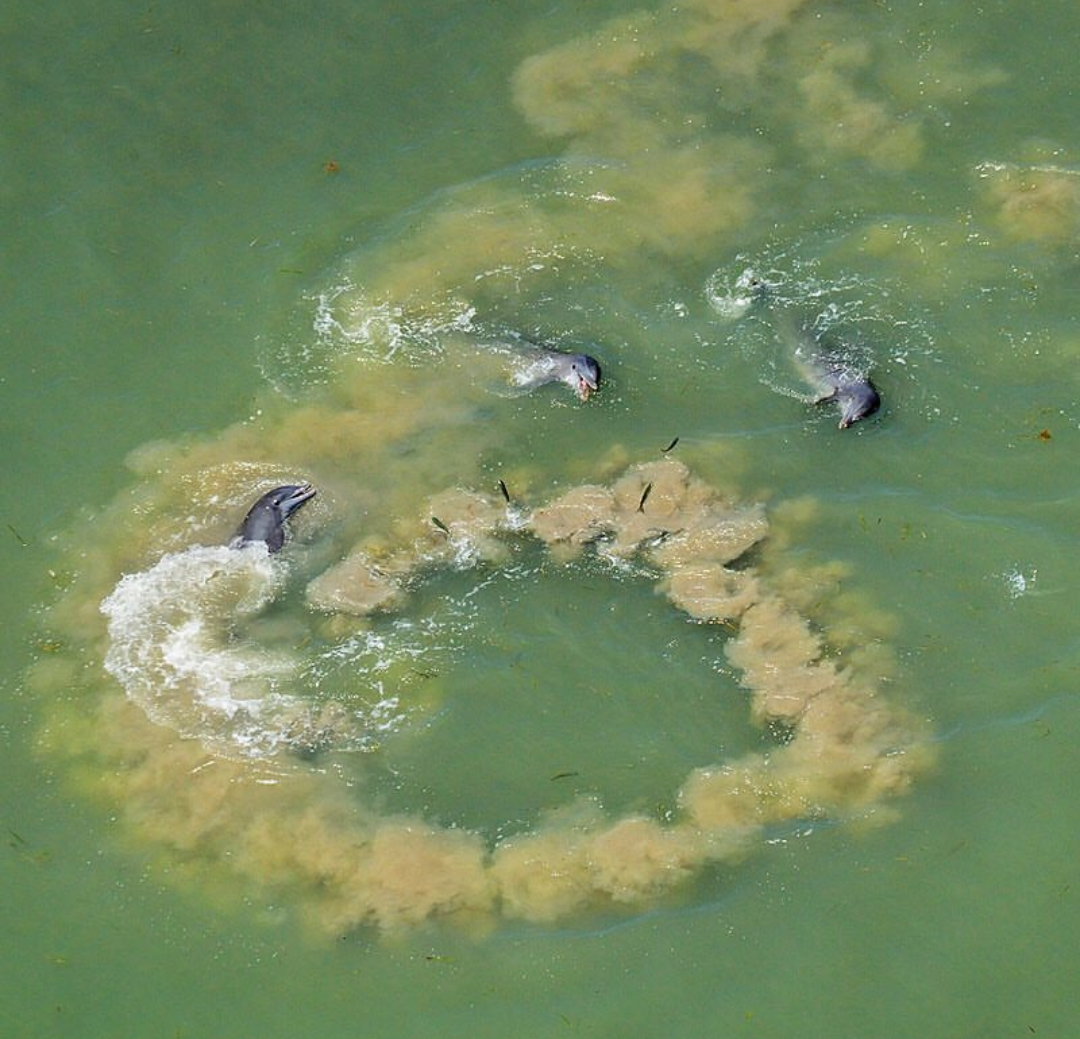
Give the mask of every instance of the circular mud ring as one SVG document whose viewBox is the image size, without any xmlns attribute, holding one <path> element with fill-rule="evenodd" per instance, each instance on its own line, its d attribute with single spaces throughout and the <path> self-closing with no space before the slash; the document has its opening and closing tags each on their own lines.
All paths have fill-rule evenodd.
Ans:
<svg viewBox="0 0 1080 1039">
<path fill-rule="evenodd" d="M 593 802 L 571 804 L 532 829 L 489 845 L 478 832 L 435 825 L 419 816 L 388 816 L 364 804 L 333 774 L 281 765 L 266 746 L 229 757 L 203 741 L 164 735 L 147 717 L 183 732 L 164 712 L 167 697 L 147 704 L 148 689 L 170 688 L 169 658 L 160 632 L 190 628 L 185 618 L 147 629 L 143 650 L 117 661 L 115 643 L 109 650 L 110 666 L 128 693 L 126 706 L 103 712 L 127 755 L 123 797 L 150 836 L 226 865 L 272 891 L 292 890 L 295 901 L 333 935 L 366 925 L 389 931 L 447 915 L 464 922 L 506 917 L 549 922 L 604 905 L 645 906 L 710 864 L 743 856 L 767 827 L 802 818 L 863 812 L 906 788 L 927 757 L 909 719 L 825 653 L 825 638 L 751 566 L 730 566 L 768 534 L 763 509 L 732 504 L 673 459 L 633 467 L 611 485 L 579 485 L 528 513 L 499 500 L 454 488 L 430 500 L 425 516 L 439 516 L 439 525 L 418 522 L 375 558 L 360 547 L 309 584 L 306 597 L 313 610 L 356 615 L 402 610 L 407 580 L 433 568 L 507 559 L 506 533 L 530 533 L 561 559 L 592 546 L 613 560 L 643 557 L 661 576 L 659 587 L 673 605 L 698 622 L 723 623 L 735 631 L 724 650 L 750 692 L 751 718 L 786 734 L 771 751 L 692 769 L 678 791 L 678 809 L 670 821 L 633 813 L 612 819 Z M 253 588 L 241 582 L 232 594 L 250 610 L 260 608 L 274 588 L 265 557 L 256 552 L 247 571 L 270 583 Z M 127 577 L 102 606 L 111 621 L 122 613 Z M 204 548 L 210 566 L 225 567 L 244 553 Z M 133 702 L 147 713 L 139 722 L 132 717 Z M 147 588 L 135 606 L 147 609 Z"/>
</svg>

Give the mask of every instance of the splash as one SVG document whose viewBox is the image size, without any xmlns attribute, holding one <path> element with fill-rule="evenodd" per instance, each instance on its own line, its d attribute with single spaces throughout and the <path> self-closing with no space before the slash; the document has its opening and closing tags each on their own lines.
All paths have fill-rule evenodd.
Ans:
<svg viewBox="0 0 1080 1039">
<path fill-rule="evenodd" d="M 295 709 L 297 701 L 282 690 L 292 676 L 293 664 L 286 654 L 271 654 L 229 644 L 229 627 L 264 610 L 280 590 L 280 581 L 263 545 L 242 550 L 196 547 L 185 552 L 167 554 L 149 570 L 125 576 L 100 607 L 108 620 L 109 647 L 104 666 L 154 723 L 175 729 L 181 736 L 196 737 L 219 750 L 232 747 L 261 756 L 275 750 L 275 726 L 270 719 Z"/>
</svg>

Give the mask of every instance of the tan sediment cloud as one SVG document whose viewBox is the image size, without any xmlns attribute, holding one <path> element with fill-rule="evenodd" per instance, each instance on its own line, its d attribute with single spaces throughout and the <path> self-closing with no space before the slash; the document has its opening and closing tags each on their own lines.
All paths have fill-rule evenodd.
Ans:
<svg viewBox="0 0 1080 1039">
<path fill-rule="evenodd" d="M 708 114 L 702 109 L 687 111 L 689 95 L 678 68 L 689 57 L 706 59 L 711 68 L 717 93 L 758 75 L 767 56 L 766 44 L 785 28 L 805 0 L 769 0 L 759 3 L 702 0 L 666 10 L 642 11 L 610 20 L 594 33 L 567 42 L 523 61 L 514 78 L 514 100 L 524 115 L 540 132 L 592 142 L 616 140 L 621 125 L 636 125 L 639 140 L 651 134 L 656 144 L 662 134 L 670 144 L 702 125 Z"/>
<path fill-rule="evenodd" d="M 610 21 L 597 31 L 524 60 L 513 78 L 513 98 L 526 120 L 540 132 L 563 141 L 563 161 L 514 170 L 443 193 L 432 206 L 413 216 L 404 232 L 356 254 L 345 265 L 343 277 L 355 287 L 342 291 L 333 308 L 336 324 L 348 335 L 420 319 L 448 325 L 499 292 L 516 292 L 566 276 L 569 270 L 607 263 L 620 264 L 641 250 L 679 257 L 710 251 L 753 216 L 762 175 L 773 151 L 761 138 L 716 128 L 715 99 L 721 85 L 750 80 L 764 61 L 766 43 L 786 26 L 801 0 L 779 0 L 763 5 L 698 3 L 675 13 L 642 11 Z M 689 59 L 703 65 L 716 80 L 712 90 L 682 68 Z"/>
<path fill-rule="evenodd" d="M 1080 170 L 1052 164 L 987 163 L 978 166 L 977 173 L 982 183 L 983 197 L 991 209 L 998 225 L 1010 238 L 1058 243 L 1072 242 L 1080 229 Z"/>
<path fill-rule="evenodd" d="M 646 268 L 652 258 L 699 259 L 732 247 L 771 203 L 770 191 L 797 165 L 813 168 L 856 162 L 873 171 L 908 170 L 923 161 L 929 125 L 944 121 L 943 109 L 1002 81 L 1002 74 L 948 48 L 882 38 L 856 15 L 813 7 L 804 0 L 698 0 L 668 8 L 644 9 L 604 21 L 597 29 L 524 59 L 511 79 L 513 101 L 527 123 L 559 149 L 557 157 L 511 169 L 441 193 L 394 232 L 357 251 L 342 266 L 343 289 L 332 305 L 333 320 L 345 339 L 400 339 L 402 328 L 428 330 L 421 340 L 496 309 L 507 298 L 528 299 L 608 268 Z"/>
<path fill-rule="evenodd" d="M 128 832 L 175 864 L 198 864 L 205 878 L 229 877 L 250 893 L 290 907 L 322 935 L 369 927 L 390 932 L 440 919 L 474 925 L 512 918 L 551 922 L 603 909 L 645 907 L 686 886 L 710 863 L 737 861 L 761 846 L 765 829 L 815 817 L 882 812 L 932 761 L 922 726 L 882 694 L 890 618 L 840 587 L 850 575 L 785 554 L 795 535 L 760 506 L 720 492 L 674 459 L 627 467 L 628 451 L 617 445 L 601 463 L 567 457 L 556 492 L 535 492 L 551 474 L 522 473 L 513 505 L 474 490 L 487 433 L 473 411 L 485 397 L 477 372 L 498 376 L 500 357 L 481 354 L 468 366 L 445 345 L 476 307 L 514 292 L 543 291 L 574 266 L 641 263 L 641 253 L 694 259 L 732 238 L 758 210 L 767 168 L 781 146 L 897 170 L 917 161 L 924 145 L 921 114 L 875 81 L 877 50 L 849 39 L 851 23 L 835 18 L 824 28 L 802 16 L 803 0 L 693 0 L 678 7 L 625 17 L 523 63 L 514 81 L 514 100 L 536 131 L 559 139 L 565 160 L 449 190 L 397 233 L 347 260 L 348 286 L 334 293 L 325 392 L 300 402 L 267 401 L 218 436 L 145 446 L 129 458 L 139 483 L 109 508 L 99 529 L 72 549 L 80 572 L 49 615 L 61 648 L 36 666 L 28 682 L 47 705 L 42 752 L 69 760 L 77 785 L 113 806 Z M 439 570 L 503 565 L 526 540 L 561 561 L 592 551 L 641 572 L 687 621 L 724 626 L 727 651 L 768 749 L 723 761 L 689 762 L 671 813 L 613 815 L 594 802 L 579 802 L 544 817 L 532 830 L 497 839 L 413 814 L 387 813 L 365 786 L 303 759 L 354 735 L 349 710 L 334 701 L 279 711 L 281 751 L 229 755 L 191 726 L 157 725 L 101 667 L 114 643 L 100 608 L 123 574 L 147 573 L 167 554 L 225 541 L 251 498 L 276 482 L 314 479 L 321 495 L 293 521 L 299 531 L 331 525 L 340 553 L 306 584 L 306 606 L 320 615 L 295 639 L 287 626 L 308 614 L 294 602 L 272 646 L 303 662 L 308 639 L 345 640 L 364 633 L 376 613 L 409 618 L 410 592 Z M 1071 180 L 1047 175 L 1023 190 L 1012 176 L 987 178 L 992 201 L 1018 236 L 1046 236 L 1054 222 L 1075 217 Z M 191 651 L 230 645 L 243 584 L 223 583 L 213 610 L 192 606 L 212 638 Z M 725 113 L 763 101 L 770 142 L 728 125 Z M 151 630 L 129 669 L 147 682 L 146 660 L 167 674 L 171 661 Z M 976 77 L 948 88 L 955 95 L 990 82 Z M 386 684 L 405 688 L 405 668 L 387 670 Z M 300 668 L 290 690 L 302 702 Z M 166 608 L 162 631 L 177 626 Z"/>
<path fill-rule="evenodd" d="M 925 146 L 921 123 L 918 117 L 894 113 L 885 101 L 866 97 L 857 90 L 854 81 L 859 70 L 868 66 L 871 60 L 871 50 L 863 43 L 851 43 L 828 48 L 815 66 L 803 76 L 798 85 L 808 120 L 799 128 L 798 135 L 805 149 L 813 154 L 862 156 L 875 166 L 887 169 L 905 169 L 914 166 L 920 159 Z"/>
<path fill-rule="evenodd" d="M 313 608 L 332 613 L 347 613 L 363 616 L 373 613 L 398 609 L 404 604 L 405 593 L 400 585 L 361 550 L 352 553 L 346 559 L 327 570 L 308 585 L 306 592 L 307 601 Z"/>
<path fill-rule="evenodd" d="M 657 16 L 643 11 L 610 21 L 595 35 L 580 37 L 525 60 L 517 70 L 514 83 L 514 99 L 528 120 L 542 132 L 556 136 L 581 135 L 596 131 L 612 120 L 612 111 L 622 109 L 631 90 L 628 83 L 632 76 L 655 60 L 651 52 L 651 41 L 656 36 Z"/>
<path fill-rule="evenodd" d="M 818 630 L 773 584 L 769 573 L 747 562 L 745 554 L 769 536 L 765 512 L 720 494 L 673 459 L 633 466 L 610 483 L 572 487 L 533 510 L 455 487 L 422 503 L 416 519 L 400 521 L 383 537 L 382 557 L 394 560 L 395 581 L 409 582 L 441 567 L 465 567 L 482 556 L 461 553 L 464 546 L 498 544 L 501 551 L 484 556 L 490 566 L 513 556 L 514 539 L 531 538 L 579 553 L 589 540 L 614 558 L 640 558 L 651 569 L 659 591 L 692 620 L 723 623 L 734 630 L 727 652 L 749 694 L 751 716 L 761 725 L 781 724 L 785 734 L 769 751 L 691 768 L 669 818 L 635 812 L 614 818 L 593 801 L 576 802 L 546 816 L 534 830 L 490 842 L 477 832 L 439 825 L 418 815 L 383 814 L 378 804 L 328 770 L 310 767 L 284 749 L 266 756 L 223 755 L 197 736 L 182 737 L 171 725 L 155 725 L 118 685 L 98 678 L 64 654 L 44 660 L 32 676 L 34 689 L 52 702 L 46 748 L 74 760 L 79 784 L 117 808 L 130 834 L 189 864 L 200 863 L 201 884 L 216 875 L 232 876 L 293 910 L 319 933 L 340 934 L 363 926 L 391 932 L 441 918 L 474 929 L 501 917 L 550 922 L 608 907 L 645 906 L 688 884 L 707 863 L 739 861 L 759 845 L 763 828 L 809 817 L 871 811 L 904 790 L 931 759 L 918 725 L 830 656 L 828 628 Z M 349 564 L 330 568 L 313 582 L 324 611 L 367 577 Z M 99 635 L 83 643 L 82 654 L 91 660 L 107 646 Z M 452 535 L 424 525 L 436 507 Z M 64 625 L 84 611 L 64 608 L 54 618 Z M 71 589 L 75 600 L 97 592 L 93 584 Z M 402 599 L 380 603 L 384 610 L 408 610 Z M 93 551 L 114 554 L 119 545 L 104 542 Z M 781 584 L 793 589 L 798 581 L 788 572 Z M 346 613 L 366 611 L 346 600 Z M 210 470 L 219 492 L 220 471 Z"/>
</svg>

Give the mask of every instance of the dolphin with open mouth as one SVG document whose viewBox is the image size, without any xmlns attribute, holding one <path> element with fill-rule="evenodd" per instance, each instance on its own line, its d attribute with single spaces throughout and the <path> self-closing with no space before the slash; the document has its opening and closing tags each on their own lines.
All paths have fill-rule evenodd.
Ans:
<svg viewBox="0 0 1080 1039">
<path fill-rule="evenodd" d="M 229 547 L 238 548 L 253 544 L 265 544 L 270 554 L 280 551 L 286 541 L 286 520 L 317 494 L 316 490 L 309 482 L 304 484 L 279 486 L 262 495 L 249 510 L 240 526 L 229 542 Z"/>
<path fill-rule="evenodd" d="M 515 335 L 515 339 L 524 344 L 524 349 L 516 343 L 507 344 L 521 356 L 512 377 L 513 386 L 526 392 L 550 383 L 560 382 L 571 388 L 581 401 L 587 401 L 591 395 L 599 389 L 601 381 L 601 370 L 598 361 L 589 354 L 563 352 Z"/>
</svg>

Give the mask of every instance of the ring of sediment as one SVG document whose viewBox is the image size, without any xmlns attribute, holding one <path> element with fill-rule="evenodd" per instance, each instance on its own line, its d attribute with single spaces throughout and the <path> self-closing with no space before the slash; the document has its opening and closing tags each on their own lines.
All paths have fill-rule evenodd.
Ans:
<svg viewBox="0 0 1080 1039">
<path fill-rule="evenodd" d="M 743 855 L 764 828 L 800 818 L 842 814 L 867 808 L 904 789 L 924 761 L 907 721 L 866 684 L 825 654 L 825 639 L 750 566 L 731 567 L 769 533 L 763 509 L 730 503 L 676 460 L 667 459 L 631 468 L 611 485 L 579 485 L 528 513 L 508 509 L 503 501 L 455 488 L 431 499 L 426 514 L 440 518 L 404 547 L 373 557 L 361 548 L 312 582 L 306 594 L 314 609 L 361 614 L 401 609 L 404 583 L 421 567 L 499 560 L 507 551 L 498 536 L 508 530 L 531 533 L 562 559 L 598 541 L 612 558 L 642 557 L 661 574 L 659 587 L 673 605 L 698 622 L 727 624 L 735 633 L 724 650 L 750 692 L 752 720 L 760 724 L 777 723 L 788 736 L 769 753 L 752 753 L 736 761 L 695 768 L 679 788 L 677 817 L 665 823 L 638 813 L 611 820 L 596 807 L 558 812 L 536 830 L 507 838 L 488 848 L 477 834 L 408 817 L 371 819 L 357 860 L 353 911 L 337 906 L 347 924 L 371 922 L 387 928 L 447 913 L 477 911 L 550 921 L 597 903 L 643 904 L 659 896 L 707 864 Z"/>
</svg>

